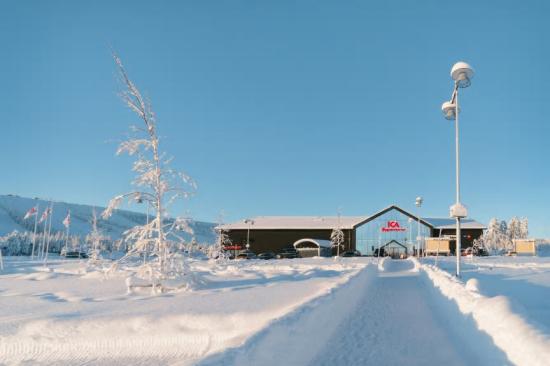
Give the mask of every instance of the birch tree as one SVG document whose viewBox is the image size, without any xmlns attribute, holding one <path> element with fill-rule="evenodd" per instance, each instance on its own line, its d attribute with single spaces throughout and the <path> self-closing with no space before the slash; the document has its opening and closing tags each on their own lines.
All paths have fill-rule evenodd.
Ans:
<svg viewBox="0 0 550 366">
<path fill-rule="evenodd" d="M 92 219 L 91 223 L 92 225 L 92 229 L 90 233 L 87 237 L 85 241 L 89 243 L 90 250 L 89 261 L 91 263 L 98 261 L 101 257 L 101 250 L 103 249 L 103 245 L 104 241 L 109 239 L 108 237 L 104 236 L 101 230 L 98 226 L 98 220 L 95 208 L 93 208 L 92 213 Z"/>
<path fill-rule="evenodd" d="M 344 235 L 343 231 L 339 228 L 336 228 L 332 230 L 330 238 L 332 247 L 336 247 L 337 249 L 337 256 L 339 256 L 340 252 L 340 246 L 341 248 L 343 241 L 344 243 Z"/>
<path fill-rule="evenodd" d="M 116 155 L 125 154 L 136 157 L 132 169 L 136 175 L 133 184 L 136 189 L 113 198 L 102 214 L 103 219 L 109 218 L 116 209 L 124 202 L 133 203 L 144 202 L 148 204 L 153 213 L 154 218 L 144 225 L 137 226 L 124 232 L 124 240 L 129 244 L 129 250 L 125 257 L 137 254 L 144 254 L 150 246 L 161 276 L 165 276 L 169 271 L 170 247 L 170 238 L 182 238 L 176 234 L 180 231 L 191 232 L 188 219 L 166 220 L 168 213 L 167 209 L 174 201 L 189 197 L 196 189 L 196 183 L 185 173 L 171 169 L 169 165 L 172 159 L 167 157 L 160 149 L 160 140 L 158 136 L 156 118 L 149 101 L 141 93 L 129 77 L 119 57 L 114 53 L 114 60 L 116 64 L 120 81 L 123 87 L 120 97 L 130 110 L 136 114 L 140 121 L 139 125 L 131 126 L 131 133 L 129 138 L 119 144 Z"/>
</svg>

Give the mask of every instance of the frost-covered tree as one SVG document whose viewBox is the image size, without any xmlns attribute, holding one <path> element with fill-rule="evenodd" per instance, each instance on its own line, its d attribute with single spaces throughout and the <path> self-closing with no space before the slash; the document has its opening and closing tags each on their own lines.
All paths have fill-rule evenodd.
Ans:
<svg viewBox="0 0 550 366">
<path fill-rule="evenodd" d="M 12 256 L 31 255 L 33 240 L 33 233 L 28 231 L 22 232 L 14 231 L 3 237 L 0 237 L 0 248 L 2 248 L 6 254 Z M 37 233 L 37 241 L 48 241 L 49 239 L 50 244 L 48 248 L 49 253 L 59 253 L 65 244 L 66 236 L 61 232 L 55 232 L 51 234 L 46 233 Z M 78 236 L 72 236 L 71 238 L 78 238 Z"/>
<path fill-rule="evenodd" d="M 104 248 L 103 247 L 104 244 L 109 238 L 104 235 L 101 230 L 98 226 L 98 219 L 95 208 L 92 211 L 92 222 L 91 220 L 92 229 L 90 233 L 86 236 L 86 241 L 90 250 L 89 257 L 89 262 L 95 262 L 101 258 L 101 252 Z"/>
<path fill-rule="evenodd" d="M 344 241 L 344 235 L 343 231 L 339 228 L 337 228 L 332 230 L 330 238 L 331 240 L 331 245 L 332 247 L 337 249 L 337 256 L 339 256 L 340 252 L 340 248 L 342 245 Z"/>
<path fill-rule="evenodd" d="M 496 218 L 492 218 L 489 223 L 487 229 L 484 234 L 483 239 L 484 244 L 489 250 L 494 251 L 498 251 L 502 249 L 503 240 L 502 227 L 501 222 Z"/>
<path fill-rule="evenodd" d="M 124 233 L 124 238 L 130 248 L 126 256 L 144 253 L 151 247 L 158 266 L 155 270 L 162 276 L 166 275 L 169 270 L 170 248 L 171 248 L 170 237 L 176 238 L 176 230 L 191 231 L 187 220 L 177 219 L 166 222 L 168 214 L 167 207 L 176 200 L 188 197 L 196 188 L 196 184 L 187 174 L 173 170 L 168 166 L 172 159 L 167 157 L 160 149 L 157 131 L 157 123 L 150 102 L 144 98 L 136 86 L 130 79 L 119 57 L 114 54 L 114 60 L 117 66 L 121 83 L 124 89 L 120 95 L 125 104 L 140 118 L 141 126 L 131 126 L 131 137 L 119 145 L 116 155 L 125 153 L 136 157 L 132 170 L 137 174 L 133 182 L 136 190 L 117 196 L 112 199 L 102 215 L 106 220 L 123 201 L 130 203 L 146 202 L 152 210 L 154 218 L 147 224 L 134 227 Z"/>
<path fill-rule="evenodd" d="M 480 250 L 483 248 L 484 248 L 484 242 L 483 237 L 481 237 L 473 240 L 472 249 L 474 255 L 479 255 Z"/>
<path fill-rule="evenodd" d="M 232 244 L 229 236 L 225 230 L 223 230 L 223 212 L 219 216 L 217 225 L 212 229 L 216 235 L 216 240 L 215 245 L 210 247 L 208 254 L 209 259 L 210 258 L 216 259 L 221 262 L 226 261 L 230 257 L 224 249 L 226 245 L 227 246 Z"/>
<path fill-rule="evenodd" d="M 528 224 L 528 219 L 524 217 L 525 218 L 521 218 L 520 223 L 520 237 L 521 239 L 525 239 L 528 238 L 529 233 Z"/>
<path fill-rule="evenodd" d="M 507 227 L 507 232 L 506 232 L 508 239 L 512 242 L 517 239 L 521 238 L 521 224 L 520 220 L 516 217 L 512 217 L 509 221 Z"/>
<path fill-rule="evenodd" d="M 527 238 L 528 234 L 528 222 L 526 218 L 520 219 L 516 217 L 512 217 L 507 224 L 504 220 L 501 221 L 495 218 L 491 219 L 489 223 L 488 228 L 481 239 L 481 243 L 488 249 L 494 251 L 500 251 L 500 252 L 513 249 L 513 241 L 517 239 Z"/>
<path fill-rule="evenodd" d="M 507 251 L 508 250 L 512 250 L 513 246 L 511 238 L 511 233 L 505 220 L 500 221 L 500 249 Z"/>
</svg>

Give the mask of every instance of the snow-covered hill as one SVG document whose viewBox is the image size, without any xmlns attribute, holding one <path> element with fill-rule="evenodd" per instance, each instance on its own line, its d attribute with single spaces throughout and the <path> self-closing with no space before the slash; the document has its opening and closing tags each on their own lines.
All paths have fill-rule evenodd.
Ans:
<svg viewBox="0 0 550 366">
<path fill-rule="evenodd" d="M 23 219 L 27 211 L 38 204 L 40 216 L 50 201 L 22 197 L 14 195 L 0 195 L 0 236 L 6 235 L 14 230 L 21 231 L 32 231 L 34 227 L 34 217 L 27 220 Z M 71 234 L 85 236 L 90 232 L 93 206 L 61 202 L 53 202 L 52 233 L 66 230 L 62 223 L 69 210 L 71 211 Z M 124 210 L 117 210 L 109 220 L 99 220 L 98 224 L 102 231 L 114 239 L 119 239 L 124 231 L 134 226 L 146 223 L 146 214 Z M 195 221 L 191 225 L 194 231 L 194 236 L 199 243 L 212 243 L 216 240 L 213 230 L 215 224 L 206 222 Z M 98 215 L 103 211 L 104 207 L 95 207 Z M 43 227 L 39 225 L 39 232 Z"/>
</svg>

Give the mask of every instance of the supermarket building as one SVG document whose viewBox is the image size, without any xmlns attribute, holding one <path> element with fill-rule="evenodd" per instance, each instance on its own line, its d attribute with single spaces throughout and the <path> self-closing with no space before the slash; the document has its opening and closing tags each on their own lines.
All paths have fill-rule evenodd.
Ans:
<svg viewBox="0 0 550 366">
<path fill-rule="evenodd" d="M 308 249 L 315 255 L 325 253 L 330 245 L 330 237 L 333 229 L 340 228 L 344 234 L 343 251 L 359 251 L 364 255 L 374 255 L 382 249 L 385 253 L 411 255 L 417 253 L 417 235 L 424 240 L 428 238 L 450 238 L 451 252 L 454 253 L 454 240 L 456 231 L 455 218 L 422 218 L 395 205 L 392 205 L 369 216 L 262 216 L 220 226 L 231 242 L 226 248 L 232 250 L 244 250 L 248 240 L 250 246 L 250 250 L 257 254 L 270 251 L 277 253 L 289 247 Z M 472 219 L 462 219 L 461 224 L 462 248 L 471 247 L 474 240 L 481 236 L 486 227 L 482 224 Z"/>
</svg>

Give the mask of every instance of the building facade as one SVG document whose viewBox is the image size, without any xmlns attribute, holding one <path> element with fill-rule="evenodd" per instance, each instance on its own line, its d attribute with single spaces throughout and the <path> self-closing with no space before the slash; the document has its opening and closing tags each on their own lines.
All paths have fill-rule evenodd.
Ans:
<svg viewBox="0 0 550 366">
<path fill-rule="evenodd" d="M 446 237 L 451 239 L 451 252 L 454 253 L 455 220 L 450 218 L 421 218 L 396 206 L 392 205 L 370 216 L 317 217 L 313 216 L 264 216 L 221 226 L 231 241 L 230 248 L 236 251 L 244 250 L 248 242 L 251 251 L 257 254 L 270 251 L 277 253 L 298 243 L 310 242 L 312 247 L 320 247 L 330 240 L 331 234 L 334 229 L 341 229 L 345 236 L 340 251 L 358 251 L 365 255 L 389 254 L 395 256 L 402 255 L 413 255 L 417 253 L 420 239 L 421 249 L 424 238 Z M 462 247 L 466 248 L 472 246 L 474 240 L 480 237 L 486 227 L 477 221 L 469 219 L 462 219 Z"/>
</svg>

